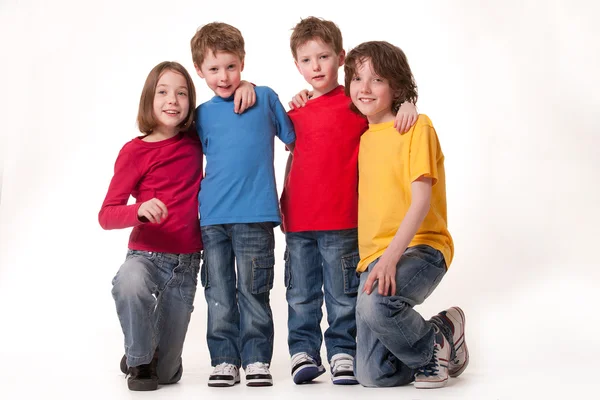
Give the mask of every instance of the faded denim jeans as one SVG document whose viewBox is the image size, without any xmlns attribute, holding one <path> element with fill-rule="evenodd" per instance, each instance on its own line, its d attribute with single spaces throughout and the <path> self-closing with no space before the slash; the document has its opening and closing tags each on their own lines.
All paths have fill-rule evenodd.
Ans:
<svg viewBox="0 0 600 400">
<path fill-rule="evenodd" d="M 158 352 L 157 373 L 161 384 L 177 382 L 181 378 L 182 370 L 182 349 L 193 309 L 200 263 L 200 252 L 189 254 L 176 254 L 129 250 L 125 261 L 112 281 L 112 294 L 115 301 L 117 312 L 124 335 L 125 353 L 129 367 L 150 363 L 157 348 Z"/>
<path fill-rule="evenodd" d="M 255 362 L 271 363 L 273 350 L 274 332 L 272 313 L 270 305 L 270 291 L 273 287 L 274 271 L 274 250 L 275 242 L 272 222 L 264 223 L 240 223 L 202 226 L 202 236 L 204 247 L 203 262 L 200 275 L 208 307 L 207 340 L 213 366 L 224 362 L 243 367 Z"/>
<path fill-rule="evenodd" d="M 432 359 L 434 332 L 432 323 L 424 319 L 413 307 L 422 303 L 435 289 L 446 272 L 446 265 L 442 253 L 426 244 L 407 248 L 397 265 L 396 276 L 396 293 L 391 296 L 383 296 L 379 294 L 375 284 L 370 296 L 363 291 L 365 281 L 378 260 L 373 261 L 361 275 L 357 307 L 357 355 L 355 359 L 355 374 L 360 384 L 370 387 L 383 387 L 404 385 L 411 382 L 417 369 L 427 364 Z"/>
<path fill-rule="evenodd" d="M 286 297 L 288 304 L 288 343 L 290 356 L 303 351 L 320 362 L 320 351 L 323 340 L 321 325 L 323 300 L 326 306 L 328 326 L 324 335 L 328 361 L 335 355 L 342 353 L 356 356 L 356 329 L 355 312 L 359 279 L 356 273 L 356 268 L 359 261 L 357 229 L 294 232 L 286 233 L 285 272 Z"/>
</svg>

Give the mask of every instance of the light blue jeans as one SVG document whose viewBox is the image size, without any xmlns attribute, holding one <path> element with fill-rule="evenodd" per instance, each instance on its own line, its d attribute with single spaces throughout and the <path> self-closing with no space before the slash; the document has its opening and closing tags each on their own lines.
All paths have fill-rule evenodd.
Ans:
<svg viewBox="0 0 600 400">
<path fill-rule="evenodd" d="M 273 286 L 274 272 L 274 241 L 273 222 L 263 223 L 243 223 L 202 226 L 202 235 L 204 246 L 203 262 L 200 275 L 208 308 L 207 339 L 213 367 L 223 362 L 245 367 L 251 363 L 257 362 L 270 363 L 273 351 L 274 329 L 269 295 Z"/>
<path fill-rule="evenodd" d="M 288 304 L 288 343 L 290 355 L 304 351 L 320 363 L 320 350 L 323 339 L 320 324 L 323 316 L 322 307 L 324 299 L 327 311 L 328 327 L 324 335 L 328 361 L 336 354 L 343 353 L 354 356 L 356 352 L 356 330 L 355 311 L 359 279 L 356 272 L 356 268 L 359 261 L 357 229 L 294 232 L 286 233 L 285 272 L 286 297 Z"/>
<path fill-rule="evenodd" d="M 150 363 L 157 348 L 158 350 L 157 373 L 161 384 L 177 382 L 181 378 L 182 370 L 182 349 L 193 309 L 200 263 L 200 252 L 189 254 L 176 254 L 129 250 L 125 261 L 112 281 L 112 294 L 115 301 L 117 312 L 124 335 L 125 352 L 128 366 L 132 367 Z"/>
<path fill-rule="evenodd" d="M 407 248 L 397 265 L 396 276 L 396 293 L 391 296 L 379 295 L 376 284 L 370 296 L 363 292 L 365 281 L 378 260 L 373 261 L 361 275 L 357 307 L 357 355 L 355 359 L 355 374 L 360 384 L 369 387 L 384 387 L 405 385 L 413 380 L 416 369 L 425 365 L 432 359 L 434 332 L 432 323 L 425 320 L 413 307 L 422 303 L 435 289 L 446 272 L 446 265 L 442 253 L 426 244 Z"/>
</svg>

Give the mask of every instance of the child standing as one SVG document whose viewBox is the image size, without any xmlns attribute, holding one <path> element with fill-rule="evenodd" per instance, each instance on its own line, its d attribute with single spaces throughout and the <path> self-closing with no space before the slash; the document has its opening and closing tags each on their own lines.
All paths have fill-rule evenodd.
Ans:
<svg viewBox="0 0 600 400">
<path fill-rule="evenodd" d="M 285 269 L 286 296 L 288 304 L 288 343 L 292 362 L 292 378 L 298 384 L 309 382 L 325 372 L 320 355 L 323 338 L 320 327 L 323 299 L 327 308 L 327 318 L 329 326 L 324 335 L 333 384 L 357 384 L 353 369 L 356 344 L 355 306 L 359 281 L 355 271 L 359 260 L 357 227 L 358 203 L 358 149 L 361 136 L 367 128 L 367 119 L 350 111 L 350 99 L 338 81 L 339 67 L 343 65 L 345 56 L 340 29 L 332 22 L 309 16 L 294 27 L 289 44 L 298 70 L 312 87 L 312 97 L 305 105 L 289 111 L 297 136 L 294 153 L 289 156 L 284 189 L 280 200 L 286 236 Z M 399 113 L 400 120 L 416 118 L 413 105 L 407 103 L 408 113 Z M 296 98 L 303 105 L 303 95 Z"/>
<path fill-rule="evenodd" d="M 203 26 L 191 40 L 192 55 L 197 73 L 216 95 L 197 109 L 198 132 L 207 160 L 205 178 L 199 195 L 202 236 L 205 248 L 201 276 L 208 308 L 207 341 L 214 370 L 208 381 L 208 386 L 231 386 L 240 381 L 239 366 L 245 368 L 247 386 L 271 386 L 273 381 L 268 368 L 272 358 L 274 333 L 269 293 L 273 286 L 274 264 L 274 226 L 279 225 L 280 219 L 274 170 L 274 137 L 276 136 L 292 149 L 295 138 L 293 127 L 275 92 L 267 87 L 256 87 L 256 105 L 242 115 L 235 115 L 232 94 L 240 83 L 245 57 L 244 40 L 239 30 L 227 24 L 214 22 Z"/>
<path fill-rule="evenodd" d="M 195 90 L 191 77 L 182 65 L 175 62 L 162 62 L 152 69 L 145 82 L 140 101 L 137 122 L 143 135 L 128 142 L 121 150 L 115 164 L 114 174 L 99 215 L 100 225 L 105 229 L 118 229 L 132 227 L 126 259 L 113 280 L 112 292 L 125 340 L 125 354 L 122 367 L 128 374 L 127 384 L 130 390 L 156 390 L 158 385 L 177 382 L 182 376 L 182 350 L 193 307 L 202 245 L 197 212 L 197 194 L 202 178 L 202 149 L 196 137 L 185 133 L 193 123 L 195 103 Z M 126 205 L 130 195 L 136 198 L 136 204 Z"/>
<path fill-rule="evenodd" d="M 361 137 L 359 156 L 359 241 L 360 261 L 357 270 L 361 272 L 357 308 L 357 342 L 356 375 L 363 386 L 396 386 L 410 383 L 414 379 L 416 388 L 437 388 L 446 385 L 449 376 L 459 376 L 468 364 L 468 350 L 464 340 L 465 318 L 461 308 L 453 307 L 426 321 L 413 307 L 423 302 L 438 285 L 451 262 L 454 250 L 453 242 L 447 227 L 444 157 L 430 119 L 422 114 L 409 132 L 398 136 L 393 127 L 395 113 L 402 101 L 417 101 L 417 87 L 404 53 L 398 48 L 386 42 L 366 42 L 349 52 L 345 62 L 346 94 L 351 96 L 354 110 L 367 117 L 370 129 Z"/>
</svg>

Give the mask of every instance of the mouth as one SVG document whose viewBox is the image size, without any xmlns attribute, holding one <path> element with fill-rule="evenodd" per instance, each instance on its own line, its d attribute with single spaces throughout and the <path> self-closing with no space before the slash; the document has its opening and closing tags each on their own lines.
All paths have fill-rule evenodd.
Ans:
<svg viewBox="0 0 600 400">
<path fill-rule="evenodd" d="M 167 114 L 169 116 L 177 116 L 181 113 L 179 111 L 175 110 L 163 110 L 163 113 Z"/>
<path fill-rule="evenodd" d="M 375 99 L 371 98 L 367 98 L 361 97 L 357 99 L 359 100 L 359 101 L 365 104 L 369 104 L 375 101 Z"/>
<path fill-rule="evenodd" d="M 321 80 L 325 78 L 325 75 L 316 75 L 318 76 L 314 76 L 313 79 L 314 80 Z"/>
<path fill-rule="evenodd" d="M 217 86 L 218 89 L 223 90 L 227 90 L 232 87 L 230 86 L 232 85 L 221 85 Z"/>
</svg>

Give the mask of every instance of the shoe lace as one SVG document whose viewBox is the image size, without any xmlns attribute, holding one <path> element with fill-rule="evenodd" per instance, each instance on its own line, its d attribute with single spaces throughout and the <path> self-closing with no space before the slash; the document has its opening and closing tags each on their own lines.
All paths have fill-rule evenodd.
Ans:
<svg viewBox="0 0 600 400">
<path fill-rule="evenodd" d="M 235 369 L 236 367 L 232 364 L 226 363 L 222 363 L 215 366 L 213 373 L 213 375 L 235 375 Z"/>
<path fill-rule="evenodd" d="M 437 354 L 440 346 L 436 344 L 433 349 L 433 354 L 431 359 L 428 364 L 419 368 L 417 373 L 426 377 L 432 376 L 436 376 L 438 373 L 439 365 L 438 356 Z"/>
<path fill-rule="evenodd" d="M 256 363 L 248 364 L 246 368 L 246 373 L 250 375 L 253 374 L 268 374 L 269 372 L 268 368 L 269 364 L 264 363 L 260 362 L 254 362 Z"/>
</svg>

